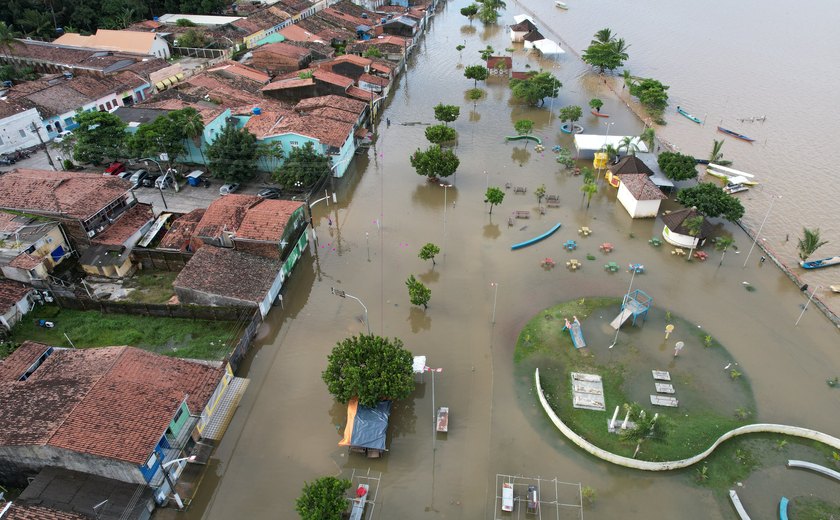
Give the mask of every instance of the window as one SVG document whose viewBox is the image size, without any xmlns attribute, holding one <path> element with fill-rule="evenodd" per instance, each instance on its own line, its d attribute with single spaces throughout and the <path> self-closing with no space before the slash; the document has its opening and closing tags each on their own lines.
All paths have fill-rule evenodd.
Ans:
<svg viewBox="0 0 840 520">
<path fill-rule="evenodd" d="M 157 462 L 157 458 L 156 453 L 152 453 L 146 463 L 145 466 L 150 469 L 154 467 L 155 463 Z"/>
<path fill-rule="evenodd" d="M 106 107 L 109 111 L 112 108 L 111 101 L 107 101 L 109 102 L 106 102 Z"/>
<path fill-rule="evenodd" d="M 26 137 L 26 133 L 24 129 L 19 129 L 19 133 L 22 138 L 24 138 Z"/>
<path fill-rule="evenodd" d="M 105 111 L 105 109 L 103 105 L 101 103 L 99 106 L 99 111 Z"/>
<path fill-rule="evenodd" d="M 299 147 L 299 142 L 297 141 L 290 141 L 290 145 L 292 148 L 296 148 Z"/>
<path fill-rule="evenodd" d="M 177 423 L 183 414 L 184 409 L 185 408 L 181 407 L 176 414 L 172 422 Z"/>
<path fill-rule="evenodd" d="M 51 133 L 53 132 L 53 128 L 51 124 L 48 124 L 46 127 L 46 131 L 49 133 Z"/>
</svg>

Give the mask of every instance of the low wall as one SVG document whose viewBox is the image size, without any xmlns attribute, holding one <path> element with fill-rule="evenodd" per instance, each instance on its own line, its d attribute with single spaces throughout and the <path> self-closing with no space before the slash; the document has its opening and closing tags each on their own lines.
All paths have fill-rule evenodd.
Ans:
<svg viewBox="0 0 840 520">
<path fill-rule="evenodd" d="M 789 435 L 817 441 L 840 450 L 840 439 L 817 431 L 799 427 L 775 424 L 756 424 L 746 425 L 732 430 L 723 434 L 706 450 L 690 458 L 673 461 L 656 462 L 639 460 L 614 454 L 594 445 L 573 431 L 558 417 L 547 401 L 542 390 L 539 375 L 539 367 L 535 371 L 535 382 L 538 396 L 543 409 L 561 433 L 580 448 L 601 459 L 620 466 L 648 471 L 666 471 L 688 467 L 706 458 L 722 443 L 734 437 L 751 433 L 773 433 Z"/>
</svg>

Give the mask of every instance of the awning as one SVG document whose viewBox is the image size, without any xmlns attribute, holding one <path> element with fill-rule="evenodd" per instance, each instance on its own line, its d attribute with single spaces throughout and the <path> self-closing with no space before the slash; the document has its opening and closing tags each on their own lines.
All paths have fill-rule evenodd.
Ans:
<svg viewBox="0 0 840 520">
<path fill-rule="evenodd" d="M 554 55 L 565 54 L 565 51 L 558 44 L 553 41 L 547 39 L 543 39 L 533 43 L 533 47 L 540 51 L 544 55 Z"/>
<path fill-rule="evenodd" d="M 201 431 L 202 439 L 221 440 L 246 389 L 250 381 L 249 379 L 234 377 L 230 382 L 216 409 L 211 418 Z"/>
<path fill-rule="evenodd" d="M 358 405 L 358 398 L 353 398 L 348 404 L 348 422 L 342 439 L 338 446 L 345 446 L 375 449 L 384 451 L 386 447 L 385 443 L 388 424 L 391 408 L 391 401 L 380 401 L 374 408 Z"/>
<path fill-rule="evenodd" d="M 180 72 L 175 75 L 166 78 L 161 81 L 156 83 L 155 85 L 158 91 L 165 90 L 173 86 L 179 82 L 185 79 L 184 73 Z"/>
<path fill-rule="evenodd" d="M 630 137 L 638 148 L 639 152 L 645 153 L 648 152 L 647 146 L 636 136 L 609 136 L 594 134 L 576 134 L 574 137 L 575 148 L 579 151 L 598 151 L 607 144 L 617 148 L 624 137 Z"/>
</svg>

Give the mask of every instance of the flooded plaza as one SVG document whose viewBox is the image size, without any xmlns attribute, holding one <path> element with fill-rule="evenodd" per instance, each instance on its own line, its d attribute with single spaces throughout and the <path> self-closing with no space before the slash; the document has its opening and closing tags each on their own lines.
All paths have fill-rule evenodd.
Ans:
<svg viewBox="0 0 840 520">
<path fill-rule="evenodd" d="M 632 220 L 602 178 L 589 208 L 580 191 L 582 180 L 556 164 L 551 146 L 573 147 L 571 137 L 559 133 L 558 108 L 602 97 L 613 135 L 639 135 L 643 124 L 614 96 L 608 97 L 598 82 L 582 76 L 586 68 L 569 53 L 557 61 L 542 60 L 514 45 L 514 70 L 551 69 L 564 85 L 556 100 L 536 109 L 512 102 L 507 80 L 493 76 L 482 87 L 488 95 L 474 103 L 465 97 L 473 82 L 463 77 L 463 65 L 479 64 L 478 50 L 489 44 L 499 51 L 511 46 L 504 26 L 471 25 L 458 13 L 461 3 L 449 3 L 437 16 L 416 50 L 383 115 L 375 146 L 354 160 L 345 178 L 336 181 L 338 204 L 313 208 L 319 245 L 302 258 L 284 292 L 284 307 L 273 309 L 239 375 L 252 381 L 224 438 L 212 458 L 190 510 L 177 516 L 190 519 L 295 518 L 294 503 L 304 483 L 326 475 L 349 476 L 352 469 L 382 473 L 373 518 L 492 518 L 496 505 L 496 474 L 533 476 L 579 483 L 596 489 L 598 499 L 583 511 L 587 519 L 676 517 L 695 510 L 704 518 L 733 518 L 730 505 L 693 481 L 690 471 L 654 474 L 620 468 L 601 461 L 570 445 L 546 418 L 532 390 L 533 379 L 522 377 L 512 358 L 519 331 L 536 313 L 561 301 L 598 296 L 622 297 L 630 282 L 629 263 L 645 264 L 647 272 L 636 276 L 632 286 L 652 295 L 657 313 L 644 325 L 622 328 L 615 348 L 661 349 L 662 314 L 666 309 L 703 328 L 726 348 L 748 378 L 757 404 L 752 421 L 796 425 L 840 436 L 837 414 L 840 392 L 826 386 L 825 379 L 840 375 L 837 329 L 816 308 L 810 308 L 794 328 L 807 297 L 757 250 L 743 266 L 752 240 L 736 225 L 716 220 L 715 234 L 733 235 L 738 251 L 730 250 L 721 266 L 719 253 L 708 245 L 709 260 L 688 262 L 648 243 L 664 226 L 659 219 Z M 367 307 L 372 333 L 400 338 L 414 355 L 427 355 L 427 365 L 444 369 L 435 377 L 434 404 L 429 373 L 410 398 L 394 404 L 386 456 L 372 461 L 338 446 L 346 419 L 346 406 L 334 402 L 320 376 L 332 347 L 346 337 L 366 332 L 361 305 L 330 294 L 332 286 L 360 298 Z M 440 102 L 461 106 L 456 151 L 461 163 L 448 189 L 425 181 L 408 163 L 411 152 L 427 146 L 424 123 L 434 123 L 432 107 Z M 815 475 L 769 466 L 749 478 L 738 494 L 754 516 L 769 519 L 781 493 L 836 497 L 836 487 Z M 587 343 L 596 356 L 605 356 L 615 334 L 606 317 L 583 324 Z M 547 151 L 503 140 L 518 119 L 532 119 Z M 410 305 L 404 280 L 413 273 L 433 291 L 428 310 Z M 524 195 L 506 189 L 504 202 L 489 215 L 483 196 L 487 187 L 508 184 L 528 187 Z M 540 216 L 534 190 L 542 183 L 561 203 Z M 434 405 L 450 408 L 449 434 L 435 437 Z M 563 226 L 551 237 L 523 250 L 511 251 L 511 245 L 543 233 L 558 222 Z M 416 257 L 420 247 L 430 241 L 442 247 L 435 266 Z M 604 124 L 586 112 L 580 123 L 591 133 L 604 133 Z M 511 212 L 527 210 L 532 218 L 507 225 Z M 561 246 L 566 239 L 578 240 L 578 249 L 568 253 Z M 563 267 L 573 257 L 584 265 L 575 272 Z M 609 260 L 623 268 L 612 274 L 602 268 Z M 612 242 L 616 250 L 606 256 L 597 246 Z M 509 3 L 503 23 L 521 11 Z M 549 271 L 539 265 L 548 256 L 558 263 Z M 581 225 L 593 229 L 589 238 L 577 235 Z M 679 341 L 686 332 L 677 329 L 668 342 Z M 735 156 L 734 143 L 727 143 L 726 157 Z M 690 343 L 680 357 L 696 355 Z M 461 57 L 454 47 L 467 42 Z"/>
</svg>

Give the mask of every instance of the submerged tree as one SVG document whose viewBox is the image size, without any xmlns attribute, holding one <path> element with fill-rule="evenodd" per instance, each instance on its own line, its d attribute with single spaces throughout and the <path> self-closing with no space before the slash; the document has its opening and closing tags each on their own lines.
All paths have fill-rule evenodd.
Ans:
<svg viewBox="0 0 840 520">
<path fill-rule="evenodd" d="M 730 166 L 734 162 L 727 160 L 723 159 L 723 154 L 721 150 L 725 140 L 721 139 L 720 141 L 716 140 L 713 140 L 713 147 L 709 156 L 709 162 L 723 166 Z"/>
<path fill-rule="evenodd" d="M 668 179 L 679 181 L 691 179 L 697 177 L 697 172 L 696 167 L 697 163 L 694 157 L 676 152 L 666 152 L 659 153 L 657 160 L 659 166 Z"/>
<path fill-rule="evenodd" d="M 440 248 L 432 243 L 426 243 L 420 250 L 418 256 L 420 258 L 423 260 L 432 260 L 434 267 L 435 263 L 435 258 L 440 252 Z"/>
<path fill-rule="evenodd" d="M 739 200 L 724 192 L 722 188 L 712 183 L 700 183 L 694 186 L 679 191 L 676 197 L 677 202 L 687 207 L 694 207 L 702 214 L 710 218 L 722 217 L 731 221 L 736 221 L 744 215 L 744 207 Z"/>
<path fill-rule="evenodd" d="M 538 205 L 541 204 L 542 199 L 546 196 L 547 189 L 545 185 L 546 184 L 541 184 L 534 192 L 534 193 L 538 199 Z"/>
<path fill-rule="evenodd" d="M 447 177 L 455 173 L 460 163 L 459 159 L 454 152 L 448 149 L 444 150 L 437 144 L 433 144 L 426 150 L 422 152 L 419 148 L 410 158 L 410 162 L 418 174 L 431 178 Z"/>
<path fill-rule="evenodd" d="M 426 128 L 425 133 L 427 140 L 434 144 L 441 144 L 441 143 L 454 141 L 457 137 L 457 131 L 453 128 L 452 128 L 442 124 L 438 125 L 432 125 Z"/>
<path fill-rule="evenodd" d="M 598 190 L 598 186 L 593 182 L 589 182 L 582 185 L 580 189 L 583 194 L 587 197 L 587 210 L 590 206 L 592 197 Z"/>
<path fill-rule="evenodd" d="M 819 247 L 828 243 L 828 241 L 821 240 L 820 232 L 819 228 L 815 229 L 803 228 L 803 235 L 798 241 L 797 247 L 799 252 L 799 256 L 802 261 L 806 261 Z"/>
<path fill-rule="evenodd" d="M 478 88 L 477 87 L 477 81 L 484 81 L 488 78 L 489 74 L 487 67 L 480 65 L 473 65 L 465 67 L 464 76 L 469 79 L 474 79 L 474 87 Z"/>
<path fill-rule="evenodd" d="M 431 296 L 431 290 L 420 281 L 415 278 L 414 275 L 410 275 L 406 281 L 406 285 L 408 288 L 411 305 L 423 306 L 426 310 L 428 307 L 428 303 Z"/>
<path fill-rule="evenodd" d="M 460 114 L 460 107 L 453 105 L 445 105 L 441 103 L 434 107 L 435 119 L 448 125 L 448 123 L 457 120 Z"/>
<path fill-rule="evenodd" d="M 346 491 L 352 485 L 350 480 L 329 476 L 320 478 L 311 483 L 305 482 L 301 495 L 296 500 L 296 509 L 302 520 L 341 520 L 348 507 L 349 503 L 345 496 Z"/>
<path fill-rule="evenodd" d="M 492 211 L 494 206 L 502 203 L 505 196 L 505 194 L 500 188 L 496 187 L 489 187 L 486 192 L 485 197 L 485 203 L 490 203 L 490 209 L 489 214 L 492 215 Z"/>
<path fill-rule="evenodd" d="M 638 138 L 641 142 L 645 144 L 649 152 L 653 152 L 655 143 L 655 130 L 651 127 L 646 127 L 642 133 Z"/>
<path fill-rule="evenodd" d="M 604 104 L 602 100 L 597 98 L 594 98 L 590 100 L 589 104 L 590 108 L 600 113 L 600 109 L 602 108 Z"/>
<path fill-rule="evenodd" d="M 514 124 L 514 128 L 518 135 L 530 135 L 533 129 L 534 125 L 534 121 L 527 119 L 523 119 L 521 120 L 517 120 Z"/>
<path fill-rule="evenodd" d="M 629 57 L 627 50 L 629 47 L 623 39 L 618 39 L 612 34 L 609 28 L 597 31 L 589 46 L 584 52 L 582 56 L 583 61 L 588 64 L 598 68 L 602 72 L 620 67 Z"/>
<path fill-rule="evenodd" d="M 734 243 L 734 239 L 730 236 L 719 236 L 715 242 L 715 246 L 717 250 L 722 251 L 721 260 L 720 258 L 719 266 L 722 265 L 724 258 L 728 248 L 732 247 Z"/>
<path fill-rule="evenodd" d="M 477 4 L 474 3 L 460 9 L 460 14 L 461 14 L 469 19 L 471 25 L 472 25 L 473 17 L 479 12 L 479 8 Z"/>
<path fill-rule="evenodd" d="M 478 14 L 479 20 L 486 24 L 493 24 L 497 22 L 499 15 L 499 10 L 506 8 L 506 3 L 502 0 L 482 0 Z"/>
<path fill-rule="evenodd" d="M 526 79 L 511 79 L 509 83 L 511 87 L 513 96 L 533 106 L 542 106 L 546 97 L 557 97 L 559 89 L 563 85 L 554 75 L 549 72 L 542 72 L 530 71 Z"/>
<path fill-rule="evenodd" d="M 561 122 L 569 121 L 569 126 L 573 133 L 574 131 L 574 126 L 577 121 L 581 118 L 582 114 L 582 107 L 575 105 L 563 107 L 559 110 L 558 117 Z"/>
</svg>

